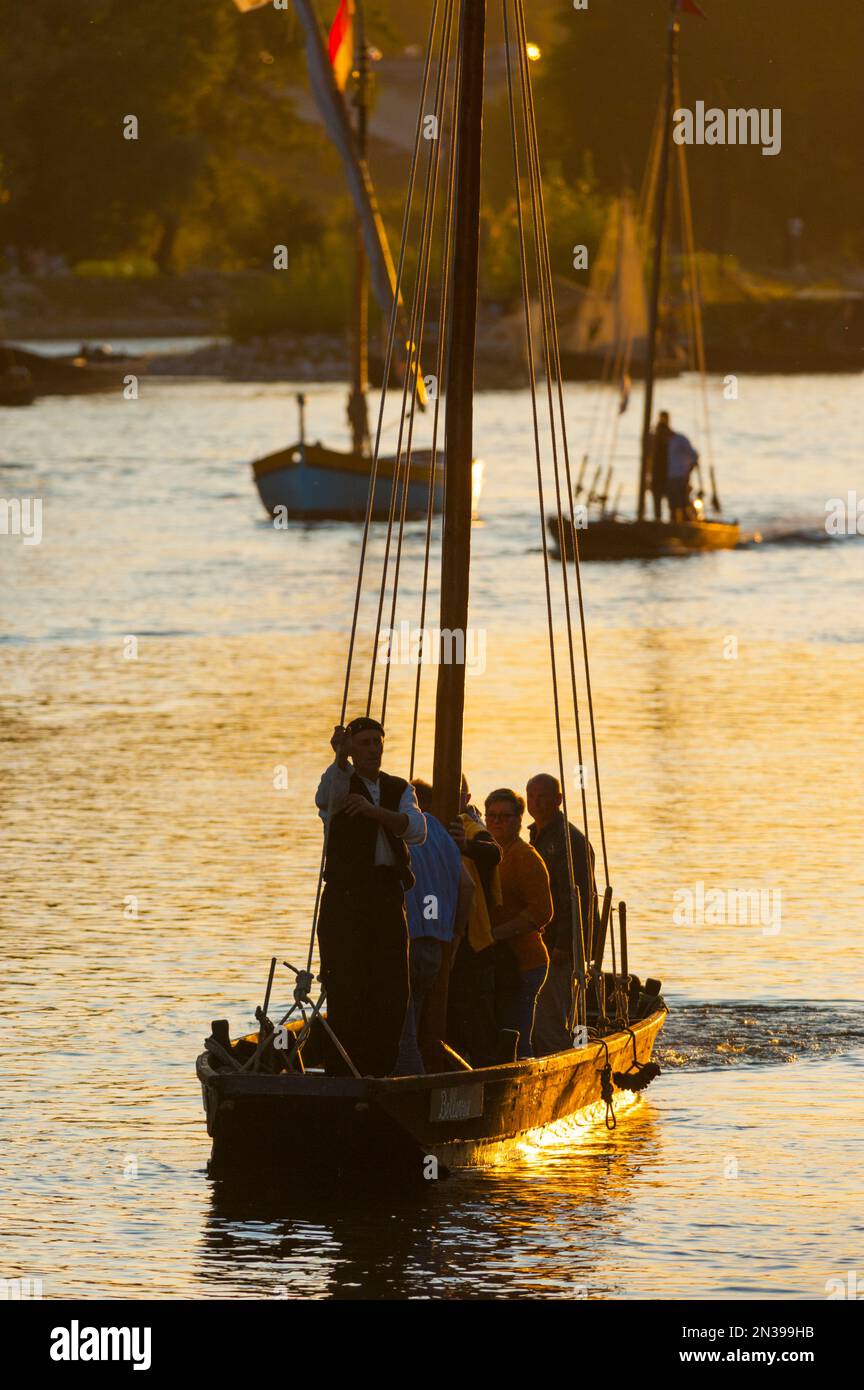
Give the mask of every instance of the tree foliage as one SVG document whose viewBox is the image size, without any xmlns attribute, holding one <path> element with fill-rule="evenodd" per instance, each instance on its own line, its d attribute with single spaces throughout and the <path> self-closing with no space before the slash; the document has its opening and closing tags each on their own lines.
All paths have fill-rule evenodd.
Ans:
<svg viewBox="0 0 864 1390">
<path fill-rule="evenodd" d="M 239 14 L 231 0 L 0 0 L 0 245 L 59 252 L 70 262 L 128 255 L 155 258 L 162 268 L 204 265 L 228 269 L 266 264 L 275 243 L 297 250 L 329 237 L 344 214 L 336 194 L 345 194 L 339 163 L 318 123 L 298 120 L 291 95 L 305 83 L 302 40 L 292 8 Z M 781 109 L 782 151 L 772 159 L 751 146 L 701 146 L 688 150 L 697 238 L 704 250 L 735 254 L 746 263 L 776 264 L 787 256 L 789 218 L 802 218 L 804 259 L 864 256 L 864 191 L 858 151 L 864 120 L 864 89 L 857 70 L 864 41 L 864 5 L 858 0 L 821 10 L 809 0 L 703 0 L 710 18 L 683 17 L 680 47 L 683 104 Z M 539 42 L 542 57 L 533 67 L 544 171 L 550 178 L 556 267 L 566 271 L 569 246 L 592 242 L 604 204 L 625 185 L 640 186 L 662 82 L 668 0 L 595 0 L 579 11 L 564 0 L 531 0 L 527 13 L 529 37 Z M 485 145 L 487 285 L 513 283 L 511 156 L 501 99 L 501 9 L 489 0 L 490 98 Z M 422 44 L 428 31 L 430 0 L 367 0 L 368 38 L 392 56 L 406 43 Z M 371 158 L 384 200 L 397 193 L 392 171 L 404 167 L 380 147 Z M 123 139 L 124 116 L 138 118 L 138 140 Z M 335 12 L 337 0 L 317 0 L 324 21 Z"/>
<path fill-rule="evenodd" d="M 249 226 L 257 221 L 259 242 L 253 262 L 277 241 L 317 234 L 316 219 L 296 195 L 285 207 L 286 169 L 299 166 L 307 129 L 291 120 L 285 82 L 298 74 L 303 60 L 291 15 L 268 8 L 242 17 L 229 0 L 61 0 L 41 0 L 37 7 L 0 0 L 0 23 L 8 37 L 0 64 L 0 148 L 2 163 L 1 242 L 63 253 L 69 260 L 147 249 L 154 254 L 183 235 L 191 218 L 198 223 L 193 235 L 199 256 L 224 257 L 232 227 L 240 227 L 245 252 L 255 237 Z M 137 138 L 123 138 L 131 117 L 137 121 Z"/>
</svg>

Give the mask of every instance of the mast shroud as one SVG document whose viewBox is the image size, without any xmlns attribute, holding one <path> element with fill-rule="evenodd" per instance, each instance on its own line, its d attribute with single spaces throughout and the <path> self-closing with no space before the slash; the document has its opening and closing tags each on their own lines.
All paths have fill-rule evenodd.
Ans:
<svg viewBox="0 0 864 1390">
<path fill-rule="evenodd" d="M 485 54 L 486 0 L 461 0 L 459 38 L 461 79 L 455 132 L 456 152 L 451 311 L 448 335 L 446 382 L 445 487 L 441 572 L 440 628 L 442 633 L 437 682 L 433 780 L 435 813 L 446 825 L 459 814 L 467 638 L 472 499 L 473 405 L 479 262 L 480 188 Z M 444 641 L 445 632 L 462 634 L 462 643 Z M 463 658 L 445 663 L 448 651 Z"/>
<path fill-rule="evenodd" d="M 656 206 L 654 252 L 645 375 L 645 388 L 638 504 L 638 520 L 644 520 L 651 444 L 651 430 L 659 316 L 659 306 L 666 221 L 666 211 L 675 84 L 675 72 L 677 56 L 677 39 L 680 27 L 677 12 L 673 11 L 669 24 L 666 59 L 666 80 L 663 131 Z"/>
</svg>

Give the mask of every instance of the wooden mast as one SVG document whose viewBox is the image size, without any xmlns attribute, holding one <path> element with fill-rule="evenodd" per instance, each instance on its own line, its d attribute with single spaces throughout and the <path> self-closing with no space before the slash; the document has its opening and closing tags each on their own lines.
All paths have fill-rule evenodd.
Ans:
<svg viewBox="0 0 864 1390">
<path fill-rule="evenodd" d="M 459 814 L 470 564 L 473 433 L 473 402 L 478 286 L 480 193 L 486 13 L 486 0 L 461 0 L 459 38 L 461 79 L 455 132 L 456 156 L 452 267 L 446 377 L 445 493 L 442 546 L 440 632 L 458 634 L 452 642 L 442 636 L 437 683 L 433 777 L 435 813 L 446 825 Z"/>
<path fill-rule="evenodd" d="M 666 222 L 666 211 L 675 84 L 675 71 L 677 56 L 677 38 L 680 27 L 676 4 L 674 0 L 668 30 L 664 116 L 655 216 L 654 254 L 645 376 L 645 388 L 638 504 L 638 520 L 644 520 L 647 488 L 650 469 L 651 431 L 659 317 L 659 307 Z"/>
<path fill-rule="evenodd" d="M 369 434 L 367 404 L 368 378 L 368 290 L 369 276 L 363 228 L 359 215 L 355 213 L 354 226 L 355 254 L 354 287 L 354 331 L 352 384 L 348 405 L 348 416 L 352 432 L 352 448 L 355 455 L 362 455 L 365 451 Z M 363 0 L 357 0 L 355 11 L 355 63 L 357 82 L 355 103 L 356 115 L 356 140 L 358 157 L 364 164 L 367 155 L 368 67 Z"/>
</svg>

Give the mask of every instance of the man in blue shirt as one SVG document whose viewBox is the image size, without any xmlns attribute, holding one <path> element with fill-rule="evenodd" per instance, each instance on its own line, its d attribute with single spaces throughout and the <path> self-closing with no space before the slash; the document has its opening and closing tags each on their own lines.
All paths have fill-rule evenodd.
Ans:
<svg viewBox="0 0 864 1390">
<path fill-rule="evenodd" d="M 699 456 L 687 436 L 679 432 L 671 432 L 668 439 L 667 458 L 667 492 L 672 520 L 678 522 L 692 519 L 693 514 L 690 504 L 690 474 L 699 467 Z"/>
<path fill-rule="evenodd" d="M 423 1013 L 431 990 L 465 930 L 474 885 L 463 867 L 460 851 L 443 824 L 431 814 L 432 788 L 427 782 L 415 780 L 414 787 L 420 809 L 426 814 L 426 841 L 411 846 L 411 867 L 416 881 L 405 897 L 409 937 L 410 1000 L 400 1046 L 397 1074 L 423 1074 L 425 1069 L 418 1039 L 422 1034 Z"/>
</svg>

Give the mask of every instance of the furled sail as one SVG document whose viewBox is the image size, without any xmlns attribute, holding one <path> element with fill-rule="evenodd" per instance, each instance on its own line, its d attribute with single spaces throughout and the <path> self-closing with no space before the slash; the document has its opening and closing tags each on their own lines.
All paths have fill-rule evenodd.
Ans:
<svg viewBox="0 0 864 1390">
<path fill-rule="evenodd" d="M 295 9 L 305 35 L 308 73 L 313 96 L 329 135 L 341 157 L 350 194 L 358 216 L 369 265 L 371 285 L 385 321 L 391 318 L 396 290 L 396 272 L 367 164 L 359 155 L 342 91 L 344 60 L 351 43 L 353 4 L 341 3 L 334 26 L 332 55 L 311 0 L 294 0 Z M 421 409 L 425 406 L 426 396 L 420 363 L 412 353 L 411 372 Z M 260 8 L 273 0 L 233 0 L 238 9 L 244 12 Z M 400 293 L 398 318 L 399 334 L 408 351 L 407 330 L 404 326 Z"/>
<path fill-rule="evenodd" d="M 324 36 L 311 0 L 294 0 L 296 12 L 305 32 L 307 61 L 311 89 L 328 132 L 342 159 L 350 193 L 359 218 L 370 269 L 370 281 L 386 322 L 391 314 L 396 286 L 395 269 L 366 161 L 359 158 L 345 102 L 337 85 Z M 422 391 L 422 384 L 418 382 L 418 389 Z"/>
</svg>

